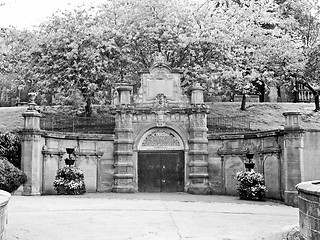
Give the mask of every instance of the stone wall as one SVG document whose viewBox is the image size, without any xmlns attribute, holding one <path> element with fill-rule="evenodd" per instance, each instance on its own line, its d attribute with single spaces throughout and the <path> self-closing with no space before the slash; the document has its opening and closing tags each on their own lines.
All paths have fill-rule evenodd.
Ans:
<svg viewBox="0 0 320 240">
<path fill-rule="evenodd" d="M 113 142 L 114 135 L 100 134 L 83 134 L 48 132 L 44 132 L 42 136 L 44 144 L 42 148 L 43 169 L 42 194 L 55 194 L 53 183 L 57 170 L 65 165 L 64 159 L 68 157 L 66 152 L 66 148 L 74 148 L 76 157 L 75 166 L 79 167 L 84 173 L 84 179 L 87 192 L 110 191 L 113 183 L 114 168 L 113 165 L 114 161 L 113 156 L 114 149 Z"/>
<path fill-rule="evenodd" d="M 301 239 L 306 240 L 313 240 L 320 239 L 320 210 L 319 212 L 320 206 L 320 181 L 310 181 L 308 182 L 304 182 L 297 185 L 298 194 L 299 208 L 299 217 L 300 235 Z"/>
<path fill-rule="evenodd" d="M 282 200 L 283 196 L 284 183 L 281 152 L 282 152 L 281 140 L 284 134 L 280 131 L 270 131 L 268 132 L 245 133 L 233 134 L 224 134 L 214 135 L 212 134 L 208 136 L 209 142 L 208 146 L 209 150 L 209 179 L 215 194 L 237 195 L 236 187 L 237 187 L 236 173 L 239 171 L 245 170 L 244 163 L 246 159 L 245 155 L 249 149 L 254 153 L 255 171 L 264 174 L 267 188 L 268 188 L 267 197 L 275 199 Z"/>
<path fill-rule="evenodd" d="M 218 194 L 237 195 L 237 181 L 235 177 L 237 172 L 243 170 L 247 152 L 254 152 L 255 171 L 261 173 L 265 176 L 266 186 L 268 190 L 266 197 L 284 201 L 288 205 L 296 206 L 298 202 L 298 195 L 295 186 L 308 176 L 316 179 L 317 172 L 310 166 L 315 164 L 314 156 L 319 154 L 317 142 L 318 132 L 307 132 L 301 129 L 301 114 L 297 112 L 288 112 L 284 114 L 285 120 L 285 125 L 283 130 L 226 134 L 208 134 L 207 121 L 208 108 L 203 102 L 203 88 L 198 84 L 194 84 L 191 89 L 191 102 L 186 101 L 181 92 L 174 92 L 174 98 L 170 100 L 163 93 L 159 93 L 152 101 L 147 99 L 135 105 L 130 104 L 130 95 L 132 87 L 123 84 L 117 88 L 119 98 L 114 101 L 118 104 L 112 107 L 112 111 L 115 116 L 115 135 L 101 134 L 101 135 L 48 132 L 40 129 L 40 115 L 35 107 L 35 93 L 30 93 L 31 100 L 28 108 L 24 115 L 24 128 L 21 132 L 22 146 L 22 170 L 26 173 L 28 180 L 23 189 L 23 195 L 54 194 L 53 183 L 57 170 L 64 166 L 64 160 L 67 156 L 66 148 L 74 149 L 76 157 L 76 165 L 84 171 L 85 181 L 88 192 L 104 191 L 125 192 L 138 192 L 138 156 L 140 152 L 154 151 L 159 153 L 171 150 L 184 151 L 184 177 L 185 191 L 194 194 Z M 172 136 L 180 144 L 168 146 L 166 141 L 160 136 Z M 155 133 L 159 141 L 143 142 L 147 138 Z M 152 74 L 159 73 L 154 68 L 151 72 L 150 81 L 156 79 Z M 147 82 L 143 83 L 148 86 Z"/>
<path fill-rule="evenodd" d="M 315 180 L 319 179 L 320 159 L 318 156 L 320 156 L 320 131 L 312 130 L 314 131 L 306 131 L 303 136 L 303 144 L 304 148 L 303 152 L 302 173 L 301 180 L 302 182 L 307 181 Z"/>
<path fill-rule="evenodd" d="M 5 240 L 6 238 L 6 227 L 8 218 L 7 205 L 11 196 L 9 193 L 4 191 L 0 190 L 0 240 Z"/>
</svg>

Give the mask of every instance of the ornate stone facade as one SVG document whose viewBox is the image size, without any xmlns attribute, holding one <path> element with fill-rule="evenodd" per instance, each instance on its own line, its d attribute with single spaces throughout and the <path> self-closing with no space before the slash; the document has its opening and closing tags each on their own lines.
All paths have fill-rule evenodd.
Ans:
<svg viewBox="0 0 320 240">
<path fill-rule="evenodd" d="M 139 191 L 137 182 L 139 178 L 137 168 L 138 156 L 140 152 L 153 151 L 159 153 L 166 151 L 184 151 L 185 175 L 184 179 L 185 187 L 185 191 L 197 194 L 209 194 L 212 192 L 208 182 L 208 149 L 207 130 L 206 121 L 208 110 L 203 101 L 203 89 L 199 84 L 195 84 L 191 89 L 191 100 L 184 94 L 180 85 L 181 71 L 173 69 L 168 65 L 165 57 L 160 52 L 154 55 L 154 62 L 149 70 L 141 73 L 141 86 L 136 96 L 132 96 L 133 101 L 129 103 L 122 100 L 119 96 L 128 95 L 130 86 L 124 86 L 123 84 L 116 88 L 114 110 L 117 124 L 116 128 L 115 145 L 115 182 L 113 191 L 117 192 L 121 189 L 128 192 L 135 191 Z M 125 153 L 119 151 L 120 146 L 126 149 Z"/>
<path fill-rule="evenodd" d="M 40 115 L 35 108 L 33 93 L 27 110 L 24 114 L 24 129 L 20 132 L 22 143 L 22 168 L 29 178 L 23 189 L 23 195 L 55 194 L 52 184 L 57 170 L 65 165 L 63 160 L 67 157 L 66 148 L 74 148 L 76 156 L 75 165 L 83 169 L 88 192 L 134 192 L 146 190 L 159 191 L 184 191 L 194 194 L 222 194 L 237 195 L 235 173 L 243 170 L 247 151 L 251 149 L 254 153 L 255 170 L 264 174 L 268 190 L 267 197 L 282 200 L 289 205 L 297 205 L 297 192 L 294 186 L 301 181 L 317 179 L 319 162 L 317 157 L 320 153 L 319 142 L 320 131 L 304 131 L 301 127 L 301 113 L 285 113 L 285 129 L 261 132 L 217 133 L 208 134 L 207 121 L 208 108 L 203 102 L 203 88 L 198 84 L 194 84 L 190 89 L 191 96 L 187 97 L 180 86 L 181 71 L 170 68 L 162 55 L 155 55 L 155 61 L 150 69 L 141 73 L 141 86 L 137 94 L 133 96 L 133 86 L 123 83 L 115 88 L 112 109 L 115 119 L 115 134 L 91 134 L 63 132 L 52 132 L 39 129 Z M 147 186 L 149 180 L 153 181 Z"/>
</svg>

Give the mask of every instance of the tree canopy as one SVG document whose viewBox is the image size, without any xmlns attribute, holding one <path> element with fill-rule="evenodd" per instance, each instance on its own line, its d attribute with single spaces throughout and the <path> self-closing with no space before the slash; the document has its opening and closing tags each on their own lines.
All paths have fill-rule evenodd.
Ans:
<svg viewBox="0 0 320 240">
<path fill-rule="evenodd" d="M 151 66 L 151 57 L 154 52 L 161 52 L 166 55 L 171 67 L 184 69 L 183 86 L 190 86 L 194 80 L 200 82 L 206 89 L 206 95 L 222 94 L 229 98 L 236 93 L 244 95 L 253 91 L 256 84 L 279 85 L 290 84 L 295 74 L 303 72 L 306 55 L 304 54 L 306 45 L 315 44 L 317 37 L 317 26 L 314 18 L 314 30 L 308 34 L 306 32 L 308 9 L 299 5 L 296 1 L 250 0 L 229 0 L 197 1 L 175 0 L 170 1 L 160 0 L 108 0 L 102 6 L 89 8 L 79 8 L 71 12 L 63 12 L 57 13 L 40 25 L 37 31 L 28 31 L 8 30 L 9 35 L 15 41 L 6 43 L 9 48 L 2 56 L 0 70 L 5 77 L 12 76 L 12 81 L 19 85 L 26 85 L 43 95 L 54 94 L 56 101 L 66 102 L 86 102 L 88 115 L 92 101 L 106 101 L 111 85 L 117 82 L 127 82 L 136 83 L 139 79 L 138 70 Z M 15 63 L 8 69 L 8 63 Z M 52 99 L 47 98 L 47 105 Z"/>
</svg>

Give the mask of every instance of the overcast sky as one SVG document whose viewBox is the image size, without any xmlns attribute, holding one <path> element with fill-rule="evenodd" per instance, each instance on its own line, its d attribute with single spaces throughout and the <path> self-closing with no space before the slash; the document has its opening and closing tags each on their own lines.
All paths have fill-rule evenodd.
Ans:
<svg viewBox="0 0 320 240">
<path fill-rule="evenodd" d="M 103 0 L 44 0 L 5 0 L 5 5 L 0 7 L 0 27 L 14 26 L 20 29 L 26 28 L 30 28 L 34 25 L 38 25 L 42 21 L 43 21 L 49 16 L 53 13 L 58 10 L 63 10 L 67 9 L 70 10 L 75 7 L 81 5 L 91 3 L 102 3 Z"/>
</svg>

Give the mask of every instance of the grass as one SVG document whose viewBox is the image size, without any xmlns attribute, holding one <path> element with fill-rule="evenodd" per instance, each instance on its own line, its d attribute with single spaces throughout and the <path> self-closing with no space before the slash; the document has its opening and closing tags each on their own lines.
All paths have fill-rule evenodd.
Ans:
<svg viewBox="0 0 320 240">
<path fill-rule="evenodd" d="M 320 112 L 314 112 L 314 103 L 247 103 L 247 110 L 243 111 L 240 110 L 240 103 L 223 103 L 213 103 L 210 105 L 211 109 L 211 114 L 215 116 L 227 117 L 236 116 L 244 116 L 251 121 L 251 128 L 255 130 L 268 130 L 283 129 L 285 122 L 283 114 L 285 112 L 300 112 L 302 115 L 302 127 L 305 129 L 320 129 Z"/>
<path fill-rule="evenodd" d="M 0 107 L 0 132 L 4 132 L 6 131 L 22 129 L 23 128 L 24 120 L 22 114 L 22 113 L 26 111 L 27 107 L 25 106 L 21 106 L 19 107 Z"/>
<path fill-rule="evenodd" d="M 251 127 L 256 130 L 269 130 L 282 129 L 285 123 L 283 113 L 286 112 L 302 112 L 302 127 L 305 129 L 320 129 L 320 112 L 313 112 L 314 104 L 312 103 L 247 103 L 247 111 L 240 111 L 240 103 L 228 102 L 225 103 L 221 102 L 210 104 L 211 111 L 211 115 L 218 117 L 246 116 L 244 117 L 251 121 Z M 0 108 L 0 132 L 17 129 L 23 129 L 23 120 L 22 113 L 26 111 L 27 107 L 23 106 L 24 107 L 4 107 Z"/>
</svg>

